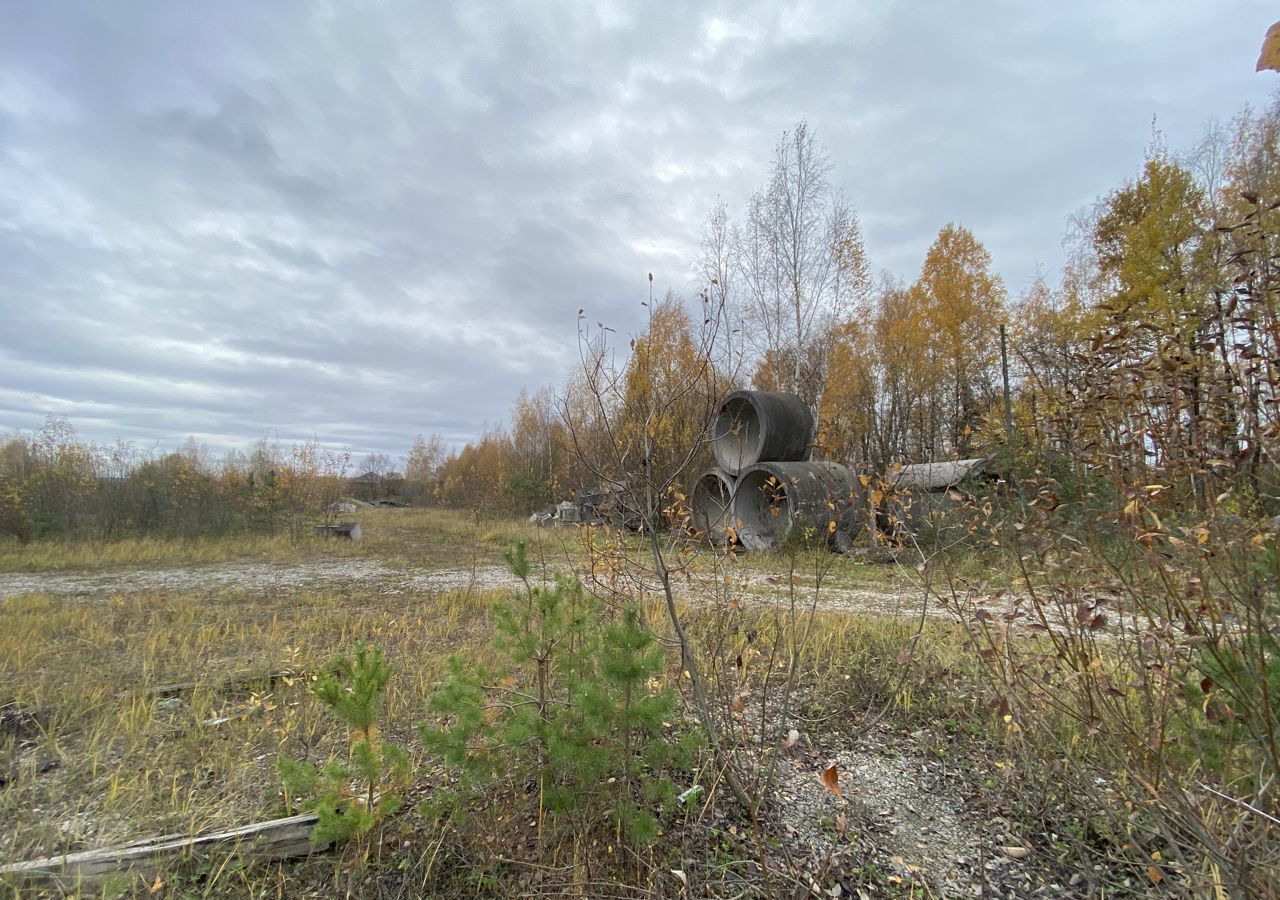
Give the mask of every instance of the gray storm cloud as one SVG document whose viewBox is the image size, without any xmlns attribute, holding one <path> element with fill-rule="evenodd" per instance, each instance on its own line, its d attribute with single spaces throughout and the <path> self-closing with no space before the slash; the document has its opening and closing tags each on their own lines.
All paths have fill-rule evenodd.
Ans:
<svg viewBox="0 0 1280 900">
<path fill-rule="evenodd" d="M 1013 293 L 1059 262 L 1065 216 L 1137 171 L 1154 117 L 1174 149 L 1194 142 L 1206 120 L 1267 99 L 1271 78 L 1251 72 L 1257 46 L 1275 12 L 1262 3 L 1183 3 L 1154 15 L 1101 2 L 1050 9 L 1027 4 L 866 4 L 835 15 L 819 5 L 593 4 L 260 4 L 244 4 L 11 4 L 0 33 L 0 429 L 33 430 L 49 412 L 67 416 L 87 439 L 174 448 L 191 433 L 214 444 L 244 446 L 266 433 L 400 455 L 420 431 L 462 442 L 505 416 L 519 389 L 560 381 L 576 357 L 577 308 L 625 333 L 638 327 L 648 276 L 688 294 L 702 220 L 719 197 L 736 210 L 762 181 L 777 137 L 802 117 L 811 123 L 860 215 L 872 264 L 911 279 L 941 225 L 959 220 L 985 241 Z"/>
</svg>

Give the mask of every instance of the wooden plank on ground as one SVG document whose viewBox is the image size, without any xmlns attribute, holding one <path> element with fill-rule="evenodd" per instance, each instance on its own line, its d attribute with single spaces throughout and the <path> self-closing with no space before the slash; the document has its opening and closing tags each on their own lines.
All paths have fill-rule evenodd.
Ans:
<svg viewBox="0 0 1280 900">
<path fill-rule="evenodd" d="M 168 835 L 135 842 L 121 846 L 91 850 L 0 866 L 0 877 L 45 880 L 92 880 L 119 873 L 149 874 L 179 862 L 198 859 L 214 854 L 229 854 L 251 860 L 281 859 L 301 856 L 327 849 L 328 844 L 312 844 L 311 834 L 317 820 L 316 814 L 308 813 L 196 836 Z"/>
<path fill-rule="evenodd" d="M 216 692 L 230 692 L 248 689 L 258 686 L 273 688 L 287 677 L 298 681 L 306 676 L 302 673 L 283 670 L 240 674 L 229 677 L 220 682 L 198 682 L 192 681 L 158 685 L 139 689 L 138 693 L 163 698 L 192 692 L 199 688 L 204 687 Z"/>
</svg>

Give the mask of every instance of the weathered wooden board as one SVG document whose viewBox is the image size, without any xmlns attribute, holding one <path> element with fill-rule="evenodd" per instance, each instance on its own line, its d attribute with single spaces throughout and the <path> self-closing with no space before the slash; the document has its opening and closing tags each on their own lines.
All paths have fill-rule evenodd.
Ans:
<svg viewBox="0 0 1280 900">
<path fill-rule="evenodd" d="M 140 689 L 136 693 L 163 698 L 192 692 L 202 687 L 218 692 L 232 692 L 262 686 L 273 688 L 286 678 L 301 679 L 306 675 L 289 671 L 264 671 L 266 672 L 248 673 L 229 677 L 220 682 L 198 682 L 192 681 L 158 685 Z"/>
<path fill-rule="evenodd" d="M 316 814 L 309 813 L 196 836 L 170 835 L 148 839 L 116 847 L 91 850 L 0 866 L 0 877 L 49 880 L 91 880 L 121 873 L 148 874 L 181 861 L 196 860 L 212 854 L 229 854 L 254 860 L 278 859 L 301 856 L 327 849 L 328 844 L 312 844 L 311 834 L 317 820 Z"/>
</svg>

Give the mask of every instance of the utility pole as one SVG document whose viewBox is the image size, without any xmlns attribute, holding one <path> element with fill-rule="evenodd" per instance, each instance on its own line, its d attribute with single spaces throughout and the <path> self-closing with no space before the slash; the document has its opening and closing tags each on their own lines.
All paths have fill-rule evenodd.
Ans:
<svg viewBox="0 0 1280 900">
<path fill-rule="evenodd" d="M 1003 322 L 999 328 L 1003 386 L 1005 435 L 1007 444 L 1012 444 L 1013 426 L 1010 397 L 1010 387 L 1007 352 L 1007 327 Z"/>
</svg>

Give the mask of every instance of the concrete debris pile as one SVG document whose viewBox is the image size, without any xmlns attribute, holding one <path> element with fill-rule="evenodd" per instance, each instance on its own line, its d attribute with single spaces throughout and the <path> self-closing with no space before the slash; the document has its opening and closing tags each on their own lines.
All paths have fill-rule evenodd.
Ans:
<svg viewBox="0 0 1280 900">
<path fill-rule="evenodd" d="M 357 522 L 343 522 L 334 524 L 324 524 L 315 526 L 313 530 L 316 535 L 353 541 L 359 541 L 362 537 L 361 525 Z"/>
<path fill-rule="evenodd" d="M 992 457 L 969 459 L 905 465 L 886 478 L 881 500 L 876 509 L 877 528 L 892 539 L 904 532 L 918 533 L 934 519 L 962 506 L 970 498 L 964 487 L 974 488 L 980 480 L 995 481 L 998 476 L 990 469 Z"/>
<path fill-rule="evenodd" d="M 612 527 L 639 530 L 642 526 L 642 515 L 623 485 L 617 482 L 609 482 L 599 489 L 579 492 L 573 500 L 565 500 L 532 513 L 528 521 L 539 526 L 561 526 L 587 524 L 606 524 Z"/>
<path fill-rule="evenodd" d="M 693 527 L 718 542 L 734 541 L 750 549 L 760 550 L 773 548 L 795 527 L 811 529 L 837 550 L 851 549 L 866 520 L 861 483 L 854 471 L 838 463 L 810 461 L 815 429 L 811 410 L 797 395 L 755 391 L 736 391 L 721 399 L 712 422 L 710 439 L 717 466 L 699 475 L 689 496 Z"/>
</svg>

